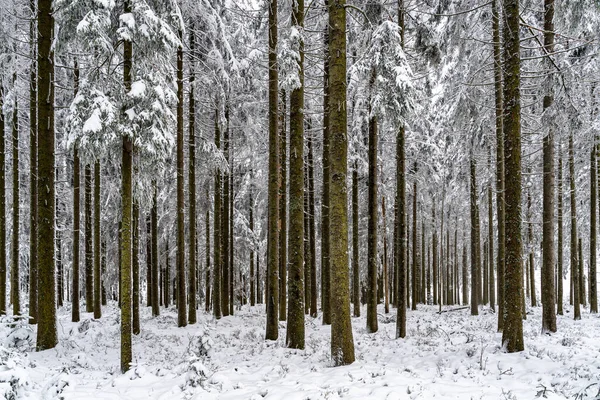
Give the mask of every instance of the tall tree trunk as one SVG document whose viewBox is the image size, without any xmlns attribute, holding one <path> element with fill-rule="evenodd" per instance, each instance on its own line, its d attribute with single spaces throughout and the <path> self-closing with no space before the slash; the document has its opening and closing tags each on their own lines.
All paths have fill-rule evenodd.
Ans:
<svg viewBox="0 0 600 400">
<path fill-rule="evenodd" d="M 427 269 L 426 259 L 427 251 L 426 239 L 425 230 L 425 219 L 423 211 L 423 207 L 421 205 L 421 216 L 422 214 L 421 223 L 421 256 L 420 291 L 420 295 L 419 299 L 422 304 L 427 304 L 426 293 L 426 274 L 425 270 Z"/>
<path fill-rule="evenodd" d="M 6 249 L 6 200 L 5 161 L 5 126 L 4 113 L 0 111 L 0 198 L 0 249 Z M 7 275 L 6 251 L 0 251 L 0 315 L 5 315 L 7 311 L 7 305 L 6 301 L 7 293 Z M 0 95 L 0 110 L 3 110 L 4 100 L 4 88 L 0 81 L 1 88 Z"/>
<path fill-rule="evenodd" d="M 170 291 L 172 280 L 171 282 L 170 265 L 170 250 L 169 246 L 170 236 L 170 229 L 168 229 L 165 236 L 165 256 L 164 279 L 164 305 L 165 309 L 169 308 L 171 300 L 171 289 Z"/>
<path fill-rule="evenodd" d="M 267 267 L 267 311 L 266 340 L 276 340 L 278 336 L 279 286 L 279 198 L 279 170 L 278 105 L 278 93 L 277 32 L 277 0 L 270 0 L 269 9 L 269 124 L 269 141 L 268 200 Z"/>
<path fill-rule="evenodd" d="M 584 263 L 582 247 L 582 238 L 580 237 L 578 238 L 579 268 L 578 276 L 579 278 L 579 293 L 580 305 L 587 306 L 586 298 L 585 281 L 584 270 L 584 266 L 583 268 Z"/>
<path fill-rule="evenodd" d="M 438 288 L 438 275 L 439 263 L 437 247 L 438 238 L 437 237 L 437 230 L 435 208 L 435 200 L 433 200 L 432 211 L 433 239 L 432 237 L 432 264 L 433 284 L 433 304 L 436 305 L 439 303 Z"/>
<path fill-rule="evenodd" d="M 352 284 L 353 292 L 353 317 L 360 317 L 360 294 L 359 245 L 359 207 L 358 184 L 358 164 L 355 160 L 352 175 L 352 226 L 353 224 L 352 233 L 352 241 L 353 255 L 352 260 L 353 280 Z"/>
<path fill-rule="evenodd" d="M 147 267 L 146 276 L 146 294 L 147 300 L 146 307 L 152 307 L 153 302 L 152 297 L 152 290 L 154 277 L 152 271 L 152 242 L 151 238 L 152 234 L 152 227 L 151 216 L 148 214 L 146 218 L 146 263 Z M 104 276 L 104 270 L 103 273 Z"/>
<path fill-rule="evenodd" d="M 80 322 L 80 293 L 79 282 L 80 274 L 79 270 L 80 258 L 80 189 L 80 163 L 78 147 L 75 144 L 74 153 L 74 168 L 73 173 L 74 177 L 73 202 L 73 218 L 74 222 L 73 227 L 73 249 L 72 282 L 71 288 L 72 292 L 71 296 L 72 300 L 72 322 Z M 75 64 L 76 68 L 75 69 L 76 77 L 78 77 L 78 71 L 77 64 Z M 78 79 L 76 79 L 76 91 Z"/>
<path fill-rule="evenodd" d="M 132 250 L 131 236 L 132 228 L 132 205 L 133 201 L 132 188 L 133 158 L 133 143 L 130 137 L 123 137 L 121 174 L 122 172 L 121 192 L 122 218 L 122 235 L 120 243 L 121 253 L 121 274 L 120 278 L 121 296 L 121 372 L 125 372 L 129 369 L 132 358 L 132 343 L 131 339 L 132 327 L 132 318 L 131 311 L 132 303 L 131 292 L 132 278 L 131 274 Z M 123 44 L 124 48 L 123 71 L 124 88 L 126 93 L 131 92 L 132 72 L 132 41 L 125 39 Z M 124 13 L 132 12 L 130 0 L 124 0 Z"/>
<path fill-rule="evenodd" d="M 279 159 L 280 167 L 279 171 L 280 175 L 279 200 L 279 287 L 279 321 L 285 321 L 287 312 L 287 282 L 288 262 L 287 245 L 288 247 L 287 228 L 288 223 L 287 214 L 287 133 L 286 126 L 287 104 L 287 94 L 285 90 L 281 90 L 280 95 L 280 104 L 279 145 Z"/>
<path fill-rule="evenodd" d="M 300 38 L 298 67 L 300 86 L 292 91 L 290 98 L 290 177 L 289 252 L 288 303 L 287 344 L 289 348 L 304 349 L 305 343 L 304 310 L 304 301 L 309 302 L 304 297 L 304 281 L 303 277 L 304 267 L 304 217 L 305 213 L 304 202 L 304 97 L 304 43 Z M 304 0 L 298 0 L 294 2 L 292 16 L 292 25 L 302 32 L 304 27 Z M 282 139 L 282 170 L 283 182 L 285 182 L 285 129 Z M 283 196 L 281 201 L 285 201 L 285 184 L 282 183 Z M 284 215 L 282 219 L 285 225 L 285 207 L 283 207 Z M 285 249 L 284 242 L 280 248 Z M 285 230 L 284 225 L 281 230 Z"/>
<path fill-rule="evenodd" d="M 229 203 L 229 218 L 228 222 L 229 226 L 229 261 L 230 268 L 229 293 L 229 314 L 234 316 L 234 294 L 235 280 L 234 257 L 234 227 L 233 223 L 234 219 L 234 199 L 235 197 L 233 185 L 233 161 L 230 161 L 230 168 L 232 172 L 229 175 L 230 194 Z M 232 143 L 230 143 L 230 150 L 232 150 Z"/>
<path fill-rule="evenodd" d="M 176 259 L 177 281 L 177 293 L 178 327 L 183 327 L 187 325 L 187 302 L 186 289 L 185 266 L 185 196 L 184 187 L 185 183 L 184 172 L 184 127 L 183 108 L 184 104 L 183 81 L 183 42 L 183 34 L 180 28 L 179 32 L 180 44 L 177 49 L 177 248 Z"/>
<path fill-rule="evenodd" d="M 213 243 L 214 254 L 213 259 L 213 289 L 212 294 L 213 314 L 216 319 L 220 319 L 222 315 L 221 304 L 221 300 L 222 290 L 221 286 L 222 250 L 222 233 L 221 229 L 222 221 L 222 206 L 221 201 L 222 179 L 221 171 L 215 171 L 214 196 L 214 208 L 213 217 L 214 227 L 213 232 L 214 236 Z M 221 134 L 219 118 L 219 108 L 215 109 L 215 136 L 214 138 L 217 149 L 221 149 Z"/>
<path fill-rule="evenodd" d="M 197 275 L 197 235 L 196 224 L 197 220 L 196 215 L 196 155 L 195 132 L 195 95 L 194 91 L 195 87 L 195 67 L 193 61 L 195 46 L 194 26 L 192 26 L 189 32 L 190 59 L 189 63 L 190 67 L 189 87 L 189 111 L 188 115 L 189 133 L 188 145 L 189 151 L 189 173 L 188 177 L 189 195 L 189 210 L 188 214 L 189 224 L 189 234 L 190 238 L 189 247 L 189 311 L 188 320 L 189 324 L 195 324 L 197 321 L 196 311 L 197 305 L 197 283 L 196 279 Z"/>
<path fill-rule="evenodd" d="M 349 304 L 348 242 L 347 177 L 347 147 L 348 143 L 347 128 L 346 92 L 347 76 L 346 45 L 346 0 L 329 0 L 328 5 L 330 34 L 329 41 L 330 68 L 329 79 L 329 97 L 330 161 L 330 237 L 336 240 L 330 240 L 331 304 L 331 325 L 331 354 L 334 365 L 346 365 L 354 362 L 354 347 Z"/>
<path fill-rule="evenodd" d="M 211 299 L 211 272 L 210 257 L 210 212 L 208 207 L 206 211 L 205 222 L 205 233 L 206 243 L 205 248 L 206 262 L 205 285 L 205 290 L 206 294 L 205 301 L 205 311 L 208 312 L 210 311 Z M 207 192 L 207 198 L 209 197 Z"/>
<path fill-rule="evenodd" d="M 479 243 L 477 194 L 476 171 L 476 163 L 473 154 L 471 154 L 470 167 L 470 205 L 471 227 L 471 315 L 478 315 L 478 306 L 479 302 L 478 295 L 479 289 L 478 287 L 480 283 L 478 279 L 479 259 L 478 253 Z"/>
<path fill-rule="evenodd" d="M 563 167 L 562 154 L 559 153 L 558 170 L 557 175 L 558 184 L 557 195 L 558 200 L 557 221 L 558 222 L 557 237 L 557 297 L 556 301 L 557 305 L 557 315 L 563 315 L 563 222 L 564 218 L 563 211 Z"/>
<path fill-rule="evenodd" d="M 20 282 L 19 259 L 19 238 L 20 216 L 20 209 L 19 205 L 20 201 L 19 156 L 19 132 L 18 109 L 17 99 L 15 96 L 12 123 L 12 187 L 13 203 L 12 236 L 11 259 L 11 294 L 13 309 L 13 315 L 20 315 Z M 13 81 L 16 87 L 16 72 Z"/>
<path fill-rule="evenodd" d="M 579 267 L 577 241 L 577 224 L 576 203 L 575 180 L 574 160 L 573 137 L 572 132 L 569 138 L 569 160 L 570 182 L 571 223 L 571 262 L 570 266 L 571 272 L 571 282 L 573 289 L 574 320 L 581 320 L 579 281 Z"/>
<path fill-rule="evenodd" d="M 407 302 L 406 297 L 407 293 L 406 282 L 407 261 L 406 254 L 407 241 L 406 230 L 406 192 L 405 161 L 405 128 L 402 124 L 398 129 L 396 137 L 396 201 L 398 209 L 396 225 L 398 230 L 398 241 L 396 251 L 396 257 L 398 261 L 397 276 L 398 283 L 397 295 L 398 305 L 397 309 L 396 332 L 396 338 L 402 338 L 406 337 L 406 314 Z M 401 47 L 404 48 L 405 41 L 404 6 L 404 0 L 398 0 L 398 24 L 401 29 L 400 33 L 401 37 Z"/>
<path fill-rule="evenodd" d="M 318 299 L 317 283 L 316 250 L 315 207 L 314 163 L 314 153 L 313 138 L 310 134 L 308 144 L 308 183 L 309 217 L 309 226 L 310 230 L 309 234 L 310 262 L 310 314 L 313 318 L 317 318 L 317 297 Z M 304 284 L 309 285 L 308 280 Z M 308 298 L 304 300 L 308 302 Z"/>
<path fill-rule="evenodd" d="M 85 276 L 86 312 L 90 313 L 94 311 L 94 307 L 93 303 L 94 299 L 93 290 L 94 289 L 93 282 L 93 262 L 94 258 L 93 251 L 93 235 L 92 231 L 93 227 L 92 216 L 92 176 L 91 167 L 88 163 L 84 169 L 85 184 L 84 203 L 84 225 L 85 231 L 84 235 L 85 239 Z"/>
<path fill-rule="evenodd" d="M 411 309 L 416 311 L 417 307 L 418 297 L 419 295 L 418 290 L 420 285 L 418 281 L 419 273 L 419 264 L 420 254 L 419 254 L 417 213 L 417 189 L 418 189 L 416 177 L 413 186 L 413 227 L 412 231 L 413 239 L 413 244 L 412 249 L 413 249 L 412 272 L 412 304 Z M 414 171 L 416 176 L 417 169 L 416 164 Z"/>
<path fill-rule="evenodd" d="M 256 239 L 254 229 L 254 202 L 253 193 L 254 189 L 253 178 L 253 173 L 251 169 L 250 174 L 249 203 L 249 228 L 251 237 L 250 254 L 250 302 L 251 306 L 255 306 L 256 302 L 256 288 L 255 283 L 256 279 L 255 270 L 255 257 Z"/>
<path fill-rule="evenodd" d="M 136 199 L 134 200 L 133 209 L 132 234 L 132 315 L 132 330 L 133 334 L 138 335 L 140 332 L 140 274 L 139 251 L 139 205 Z M 99 266 L 98 268 L 98 276 L 99 274 Z M 94 294 L 99 293 L 99 290 Z"/>
<path fill-rule="evenodd" d="M 382 209 L 383 231 L 383 285 L 384 307 L 384 311 L 387 315 L 389 312 L 389 293 L 388 270 L 387 237 L 386 213 L 385 200 L 385 196 L 382 196 L 382 200 L 381 205 Z"/>
<path fill-rule="evenodd" d="M 527 193 L 528 211 L 528 232 L 529 254 L 529 264 L 530 272 L 529 270 L 530 284 L 531 302 L 531 306 L 533 307 L 537 306 L 535 288 L 535 273 L 534 255 L 533 248 L 534 250 L 533 231 L 533 223 L 532 221 L 533 217 L 531 213 L 531 192 L 529 188 Z"/>
<path fill-rule="evenodd" d="M 377 314 L 378 292 L 377 275 L 378 277 L 378 253 L 377 249 L 378 245 L 378 223 L 377 178 L 377 172 L 378 168 L 377 161 L 378 143 L 378 122 L 369 105 L 369 111 L 368 160 L 368 167 L 369 171 L 368 180 L 368 243 L 367 288 L 367 332 L 372 333 L 377 332 L 378 328 Z M 375 83 L 376 73 L 375 69 L 372 69 L 370 85 L 372 88 Z"/>
<path fill-rule="evenodd" d="M 97 319 L 101 318 L 101 276 L 100 265 L 101 251 L 100 247 L 101 233 L 100 198 L 101 178 L 100 161 L 96 160 L 94 167 L 94 318 Z M 138 285 L 138 292 L 139 290 L 139 283 Z M 138 301 L 138 308 L 139 306 L 139 299 Z"/>
<path fill-rule="evenodd" d="M 101 259 L 101 278 L 106 275 L 106 262 L 107 254 L 106 247 L 107 249 L 106 243 L 106 239 L 104 238 L 101 243 L 102 258 Z M 101 304 L 104 306 L 108 305 L 107 304 L 107 297 L 105 284 L 104 283 L 102 278 L 101 280 Z"/>
<path fill-rule="evenodd" d="M 158 198 L 157 200 L 158 193 L 157 184 L 155 179 L 152 184 L 153 188 L 153 198 L 151 212 L 152 236 L 151 234 L 152 249 L 151 253 L 152 263 L 152 315 L 156 317 L 160 314 L 160 304 L 162 300 L 162 296 L 160 292 L 162 291 L 162 285 L 160 285 L 160 276 L 159 272 L 160 268 L 160 260 L 158 256 Z"/>
<path fill-rule="evenodd" d="M 489 276 L 489 301 L 491 309 L 495 311 L 496 293 L 496 288 L 494 268 L 495 259 L 494 256 L 494 233 L 493 210 L 493 194 L 491 182 L 488 186 L 488 220 L 489 226 L 488 237 L 489 249 L 488 247 L 489 255 L 489 268 L 488 272 Z M 490 153 L 489 163 L 490 167 L 490 171 L 492 170 L 491 159 L 491 150 Z"/>
<path fill-rule="evenodd" d="M 57 343 L 57 332 L 56 321 L 54 236 L 55 230 L 55 173 L 54 169 L 55 159 L 54 106 L 54 94 L 53 85 L 54 63 L 52 46 L 54 34 L 53 0 L 38 0 L 37 7 L 37 71 L 38 135 L 38 228 L 37 235 L 38 257 L 37 261 L 38 279 L 38 324 L 36 350 L 40 351 L 55 347 Z M 4 218 L 4 210 L 0 204 L 0 218 Z M 0 241 L 4 240 L 5 235 L 0 232 Z M 4 180 L 0 178 L 1 187 L 4 188 Z M 4 201 L 4 196 L 0 195 L 0 201 Z M 0 228 L 6 225 L 0 222 Z M 5 265 L 1 258 L 0 265 Z"/>
<path fill-rule="evenodd" d="M 230 288 L 229 283 L 232 278 L 230 275 L 230 269 L 229 248 L 230 244 L 229 237 L 230 192 L 229 181 L 229 173 L 227 170 L 222 173 L 223 198 L 222 205 L 221 226 L 222 234 L 221 243 L 222 247 L 221 262 L 221 309 L 223 316 L 230 316 L 230 311 L 229 305 L 230 295 L 229 290 Z M 223 132 L 223 148 L 224 156 L 228 164 L 228 168 L 230 168 L 229 133 L 229 101 L 227 98 L 225 106 L 225 128 Z"/>
<path fill-rule="evenodd" d="M 37 258 L 37 151 L 37 88 L 36 51 L 35 44 L 37 36 L 35 16 L 36 10 L 36 0 L 30 0 L 30 11 L 32 17 L 30 21 L 30 37 L 31 49 L 30 82 L 29 124 L 30 130 L 30 240 L 29 245 L 30 249 L 29 260 L 29 313 L 30 317 L 29 322 L 32 324 L 37 324 L 38 300 L 38 281 Z M 0 314 L 2 311 L 0 306 Z"/>
<path fill-rule="evenodd" d="M 462 276 L 462 297 L 463 301 L 462 304 L 465 305 L 469 304 L 468 295 L 468 274 L 467 247 L 465 237 L 463 233 L 463 243 Z"/>
<path fill-rule="evenodd" d="M 500 27 L 500 9 L 498 4 L 498 0 L 492 0 L 492 20 L 494 64 L 495 110 L 496 146 L 496 197 L 498 232 L 497 270 L 498 316 L 498 332 L 502 332 L 504 325 L 504 301 L 505 239 L 505 204 L 504 200 L 505 194 L 504 136 L 503 129 L 503 110 L 502 69 Z"/>
<path fill-rule="evenodd" d="M 311 280 L 311 260 L 313 256 L 310 251 L 310 227 L 309 204 L 308 174 L 308 161 L 307 159 L 304 166 L 305 188 L 303 201 L 304 207 L 304 279 L 305 283 L 304 288 L 304 297 L 305 301 L 304 306 L 305 310 L 305 314 L 309 314 L 310 310 L 311 288 L 310 284 Z"/>
<path fill-rule="evenodd" d="M 590 257 L 588 278 L 589 280 L 589 291 L 590 313 L 594 314 L 598 313 L 597 288 L 596 260 L 597 242 L 597 186 L 598 182 L 597 178 L 596 137 L 591 150 L 591 163 L 590 173 L 591 171 L 590 194 Z"/>
<path fill-rule="evenodd" d="M 330 190 L 331 180 L 330 165 L 331 161 L 330 150 L 330 64 L 330 27 L 327 23 L 324 30 L 324 44 L 323 89 L 324 93 L 323 102 L 323 154 L 322 158 L 323 180 L 321 211 L 321 305 L 323 315 L 322 321 L 325 326 L 331 324 L 330 289 L 331 276 L 330 265 Z M 329 7 L 330 0 L 324 0 L 325 6 Z"/>
<path fill-rule="evenodd" d="M 555 279 L 554 268 L 555 264 L 554 223 L 555 170 L 554 165 L 554 132 L 551 127 L 548 133 L 543 140 L 543 227 L 541 285 L 542 305 L 542 332 L 557 332 L 556 313 Z M 554 0 L 544 0 L 544 40 L 545 52 L 554 53 Z M 544 97 L 543 104 L 544 110 L 552 106 L 554 100 L 551 86 L 548 86 L 547 92 Z M 560 273 L 558 278 L 562 283 L 562 247 L 559 251 L 560 255 L 558 260 Z M 559 214 L 559 246 L 562 246 L 562 216 Z M 561 292 L 559 310 L 562 315 L 562 294 Z M 562 206 L 561 194 L 559 191 L 559 211 Z M 591 223 L 595 229 L 595 214 Z"/>
<path fill-rule="evenodd" d="M 522 199 L 521 143 L 520 94 L 520 75 L 519 0 L 504 0 L 504 17 L 503 42 L 504 56 L 503 117 L 503 125 L 505 157 L 505 202 L 506 209 L 505 222 L 506 246 L 504 278 L 504 293 L 512 295 L 510 303 L 505 297 L 504 311 L 504 326 L 502 342 L 509 353 L 524 350 L 522 312 L 523 299 L 516 294 L 521 293 L 523 285 L 523 247 L 521 233 L 521 203 Z"/>
</svg>

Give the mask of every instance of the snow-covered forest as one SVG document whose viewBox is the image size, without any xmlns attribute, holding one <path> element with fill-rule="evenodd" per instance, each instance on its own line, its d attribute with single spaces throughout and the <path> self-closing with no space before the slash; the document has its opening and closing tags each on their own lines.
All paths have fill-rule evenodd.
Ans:
<svg viewBox="0 0 600 400">
<path fill-rule="evenodd" d="M 600 87 L 600 4 L 592 0 L 0 0 L 0 261 L 0 398 L 11 399 L 461 399 L 600 398 L 600 328 L 597 267 L 600 167 Z"/>
</svg>

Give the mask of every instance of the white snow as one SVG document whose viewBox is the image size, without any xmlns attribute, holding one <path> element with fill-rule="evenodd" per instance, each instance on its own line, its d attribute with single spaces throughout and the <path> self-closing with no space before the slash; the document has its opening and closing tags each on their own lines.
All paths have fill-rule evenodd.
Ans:
<svg viewBox="0 0 600 400">
<path fill-rule="evenodd" d="M 544 336 L 540 332 L 541 307 L 532 308 L 524 322 L 525 352 L 506 354 L 500 346 L 501 334 L 496 333 L 496 315 L 486 308 L 480 308 L 482 316 L 470 317 L 468 309 L 438 314 L 436 306 L 420 306 L 418 311 L 408 311 L 408 338 L 395 340 L 395 311 L 386 315 L 379 309 L 379 333 L 366 333 L 364 317 L 352 319 L 357 362 L 346 367 L 332 367 L 330 360 L 330 327 L 321 325 L 321 318 L 306 320 L 306 350 L 293 350 L 285 348 L 285 322 L 280 323 L 280 339 L 274 342 L 264 340 L 265 320 L 264 305 L 243 308 L 234 315 L 217 321 L 210 315 L 198 310 L 198 324 L 177 329 L 176 309 L 161 310 L 161 316 L 152 319 L 149 309 L 142 304 L 142 332 L 133 340 L 134 364 L 126 375 L 119 372 L 119 309 L 113 304 L 103 308 L 103 318 L 96 320 L 82 310 L 82 322 L 71 324 L 69 305 L 59 310 L 59 345 L 54 349 L 38 353 L 25 350 L 22 342 L 18 351 L 8 340 L 0 348 L 0 393 L 13 389 L 17 399 L 285 399 L 533 399 L 537 397 L 553 399 L 575 398 L 595 398 L 600 380 L 600 318 L 583 310 L 582 321 L 573 321 L 570 307 L 566 305 L 566 315 L 558 317 L 559 333 Z M 10 327 L 6 317 L 0 323 L 0 337 L 7 337 L 12 329 L 30 330 L 27 326 Z M 11 389 L 8 377 L 12 376 L 15 388 Z"/>
<path fill-rule="evenodd" d="M 102 123 L 100 118 L 100 114 L 99 110 L 95 109 L 92 113 L 90 117 L 86 120 L 83 126 L 83 133 L 97 133 L 101 131 L 102 129 Z"/>
<path fill-rule="evenodd" d="M 137 98 L 142 97 L 145 93 L 146 89 L 146 85 L 144 81 L 140 80 L 136 81 L 131 84 L 131 89 L 128 94 L 134 98 Z"/>
</svg>

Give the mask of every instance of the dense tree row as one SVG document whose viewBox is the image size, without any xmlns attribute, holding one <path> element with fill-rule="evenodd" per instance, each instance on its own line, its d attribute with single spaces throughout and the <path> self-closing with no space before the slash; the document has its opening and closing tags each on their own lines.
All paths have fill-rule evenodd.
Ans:
<svg viewBox="0 0 600 400">
<path fill-rule="evenodd" d="M 281 321 L 286 321 L 286 345 L 303 350 L 306 318 L 318 318 L 331 328 L 331 356 L 335 366 L 354 362 L 352 320 L 366 303 L 367 332 L 377 332 L 379 303 L 387 314 L 396 306 L 396 338 L 407 337 L 407 313 L 423 304 L 442 306 L 468 305 L 473 316 L 485 306 L 497 311 L 503 344 L 509 352 L 524 350 L 523 320 L 541 299 L 544 332 L 555 332 L 564 309 L 565 277 L 575 320 L 587 309 L 597 314 L 597 228 L 600 173 L 596 91 L 598 11 L 592 1 L 556 5 L 553 0 L 517 0 L 420 4 L 404 2 L 326 0 L 305 4 L 304 0 L 251 2 L 130 0 L 93 2 L 78 0 L 23 0 L 1 3 L 2 37 L 0 117 L 0 262 L 0 313 L 26 316 L 37 328 L 37 350 L 57 345 L 56 308 L 70 302 L 73 323 L 79 321 L 84 310 L 98 320 L 107 301 L 116 301 L 121 310 L 121 370 L 127 370 L 132 360 L 132 334 L 140 334 L 140 307 L 151 307 L 153 317 L 172 304 L 178 310 L 177 326 L 196 323 L 199 309 L 222 319 L 243 306 L 266 305 L 265 339 L 278 340 Z M 577 22 L 580 15 L 591 15 L 587 24 Z"/>
</svg>

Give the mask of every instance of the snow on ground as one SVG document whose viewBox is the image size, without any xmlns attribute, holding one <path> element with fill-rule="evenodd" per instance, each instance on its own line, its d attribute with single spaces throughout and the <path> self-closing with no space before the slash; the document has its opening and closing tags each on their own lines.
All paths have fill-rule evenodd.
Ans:
<svg viewBox="0 0 600 400">
<path fill-rule="evenodd" d="M 395 340 L 395 310 L 386 316 L 380 308 L 379 332 L 367 335 L 365 317 L 353 318 L 356 362 L 349 366 L 332 368 L 329 356 L 330 327 L 321 325 L 321 319 L 306 318 L 306 349 L 302 351 L 285 349 L 285 322 L 280 323 L 280 340 L 273 342 L 264 340 L 265 316 L 263 306 L 248 307 L 218 321 L 200 311 L 197 325 L 176 328 L 176 309 L 162 310 L 161 317 L 151 318 L 150 308 L 142 307 L 142 333 L 134 339 L 134 365 L 126 375 L 119 372 L 119 311 L 114 304 L 104 308 L 102 320 L 93 320 L 92 314 L 82 313 L 82 322 L 71 324 L 69 305 L 58 312 L 59 345 L 54 349 L 38 353 L 31 351 L 36 333 L 23 323 L 11 324 L 6 316 L 0 323 L 0 359 L 0 398 L 15 399 L 276 399 L 472 399 L 597 398 L 600 382 L 600 318 L 584 312 L 582 321 L 572 321 L 570 312 L 558 317 L 559 333 L 544 336 L 540 332 L 541 307 L 532 308 L 524 322 L 526 351 L 513 354 L 504 353 L 500 345 L 501 335 L 496 332 L 496 315 L 482 307 L 480 317 L 470 317 L 468 309 L 436 314 L 437 307 L 419 306 L 419 311 L 408 311 L 408 337 L 404 340 Z"/>
</svg>

